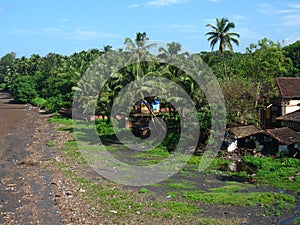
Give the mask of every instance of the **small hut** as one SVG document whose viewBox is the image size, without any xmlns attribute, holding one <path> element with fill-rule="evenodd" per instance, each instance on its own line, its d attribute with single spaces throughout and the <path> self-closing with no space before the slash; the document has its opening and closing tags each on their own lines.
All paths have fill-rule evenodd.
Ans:
<svg viewBox="0 0 300 225">
<path fill-rule="evenodd" d="M 250 126 L 243 126 L 231 128 L 228 131 L 228 135 L 227 142 L 228 146 L 227 150 L 230 152 L 233 151 L 238 148 L 257 149 L 261 150 L 263 146 L 259 143 L 261 143 L 263 139 L 263 131 L 253 125 L 248 125 Z"/>
<path fill-rule="evenodd" d="M 266 150 L 267 150 L 269 154 L 281 154 L 289 156 L 294 157 L 300 158 L 300 133 L 299 133 L 288 127 L 282 127 L 280 128 L 268 129 L 264 132 L 268 135 L 273 138 L 273 140 L 270 144 L 266 146 Z"/>
</svg>

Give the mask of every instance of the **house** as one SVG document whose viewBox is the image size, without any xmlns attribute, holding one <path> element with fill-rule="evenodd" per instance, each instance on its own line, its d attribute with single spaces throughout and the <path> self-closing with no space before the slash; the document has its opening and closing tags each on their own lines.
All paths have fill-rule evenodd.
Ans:
<svg viewBox="0 0 300 225">
<path fill-rule="evenodd" d="M 253 149 L 257 149 L 261 151 L 262 145 L 260 144 L 263 139 L 263 130 L 262 130 L 258 128 L 253 125 L 248 125 L 250 126 L 244 126 L 236 127 L 228 129 L 227 134 L 227 136 L 225 140 L 225 145 L 228 146 L 227 149 L 228 152 L 231 152 L 239 148 Z"/>
<path fill-rule="evenodd" d="M 142 113 L 150 113 L 148 107 L 151 107 L 154 113 L 159 112 L 160 110 L 160 101 L 158 100 L 153 100 L 151 105 L 147 102 L 146 101 L 142 101 L 140 102 L 141 106 L 139 107 L 142 109 L 140 109 Z M 146 105 L 147 103 L 147 107 Z"/>
<path fill-rule="evenodd" d="M 227 135 L 225 139 L 225 142 L 228 152 L 232 152 L 238 149 L 240 150 L 244 149 L 253 153 L 261 152 L 264 155 L 285 155 L 300 158 L 300 133 L 299 133 L 288 127 L 284 127 L 271 129 L 262 130 L 258 128 L 253 125 L 243 126 L 231 128 L 227 130 Z"/>
<path fill-rule="evenodd" d="M 277 117 L 276 120 L 280 121 L 282 127 L 287 127 L 291 128 L 296 131 L 300 132 L 300 110 L 298 110 L 287 114 L 283 116 Z"/>
<path fill-rule="evenodd" d="M 288 127 L 280 127 L 282 128 L 267 129 L 266 128 L 265 133 L 270 136 L 273 140 L 270 142 L 265 144 L 264 150 L 264 154 L 268 154 L 275 155 L 279 153 L 279 154 L 288 155 L 288 156 L 300 158 L 300 134 L 292 129 Z"/>
<path fill-rule="evenodd" d="M 281 100 L 281 114 L 282 116 L 300 109 L 300 78 L 294 77 L 279 77 L 281 78 L 276 78 L 276 82 L 278 86 L 280 92 Z"/>
<path fill-rule="evenodd" d="M 276 77 L 276 83 L 278 87 L 279 91 L 279 96 L 271 100 L 271 104 L 262 112 L 262 124 L 264 128 L 272 128 L 281 127 L 282 122 L 275 119 L 298 110 L 300 109 L 300 78 L 294 77 Z"/>
</svg>

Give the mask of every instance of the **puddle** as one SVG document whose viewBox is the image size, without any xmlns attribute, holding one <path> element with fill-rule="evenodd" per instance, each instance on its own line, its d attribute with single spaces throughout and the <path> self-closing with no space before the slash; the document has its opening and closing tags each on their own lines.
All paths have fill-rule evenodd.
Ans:
<svg viewBox="0 0 300 225">
<path fill-rule="evenodd" d="M 300 218 L 300 214 L 297 215 L 290 218 L 280 222 L 279 225 L 288 225 L 295 224 L 293 222 L 298 218 Z M 300 208 L 300 205 L 296 206 Z M 298 209 L 297 211 L 299 211 Z"/>
</svg>

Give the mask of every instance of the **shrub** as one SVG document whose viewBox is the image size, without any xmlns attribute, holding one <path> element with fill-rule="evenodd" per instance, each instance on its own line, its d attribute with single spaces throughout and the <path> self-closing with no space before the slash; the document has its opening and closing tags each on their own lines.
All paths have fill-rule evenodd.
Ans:
<svg viewBox="0 0 300 225">
<path fill-rule="evenodd" d="M 19 76 L 11 86 L 11 93 L 13 98 L 18 101 L 25 103 L 31 102 L 32 100 L 33 99 L 37 97 L 38 95 L 36 88 L 36 84 L 31 76 L 21 76 L 20 78 Z"/>
<path fill-rule="evenodd" d="M 0 91 L 5 89 L 6 88 L 6 84 L 5 83 L 1 83 L 0 86 Z"/>
<path fill-rule="evenodd" d="M 43 98 L 37 97 L 33 99 L 32 102 L 33 105 L 36 106 L 43 108 L 45 108 L 47 105 L 47 100 L 46 100 Z"/>
</svg>

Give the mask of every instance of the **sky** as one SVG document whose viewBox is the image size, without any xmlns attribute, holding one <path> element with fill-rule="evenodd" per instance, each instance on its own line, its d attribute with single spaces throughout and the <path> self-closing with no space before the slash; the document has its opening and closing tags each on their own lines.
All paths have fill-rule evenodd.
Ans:
<svg viewBox="0 0 300 225">
<path fill-rule="evenodd" d="M 12 51 L 17 53 L 17 57 L 25 56 L 29 57 L 33 54 L 44 56 L 50 53 L 56 53 L 66 55 L 94 48 L 103 49 L 103 45 L 110 45 L 115 49 L 122 46 L 126 37 L 135 38 L 136 32 L 146 32 L 150 40 L 168 42 L 174 41 L 179 43 L 186 49 L 193 52 L 210 51 L 210 46 L 205 33 L 211 30 L 205 24 L 215 24 L 215 18 L 226 18 L 230 21 L 235 23 L 236 27 L 232 31 L 240 34 L 239 46 L 234 46 L 234 52 L 244 52 L 251 43 L 256 43 L 265 37 L 276 42 L 281 42 L 285 45 L 290 44 L 300 39 L 300 0 L 274 0 L 270 1 L 246 0 L 113 0 L 87 0 L 83 1 L 65 0 L 0 0 L 0 57 Z"/>
</svg>

